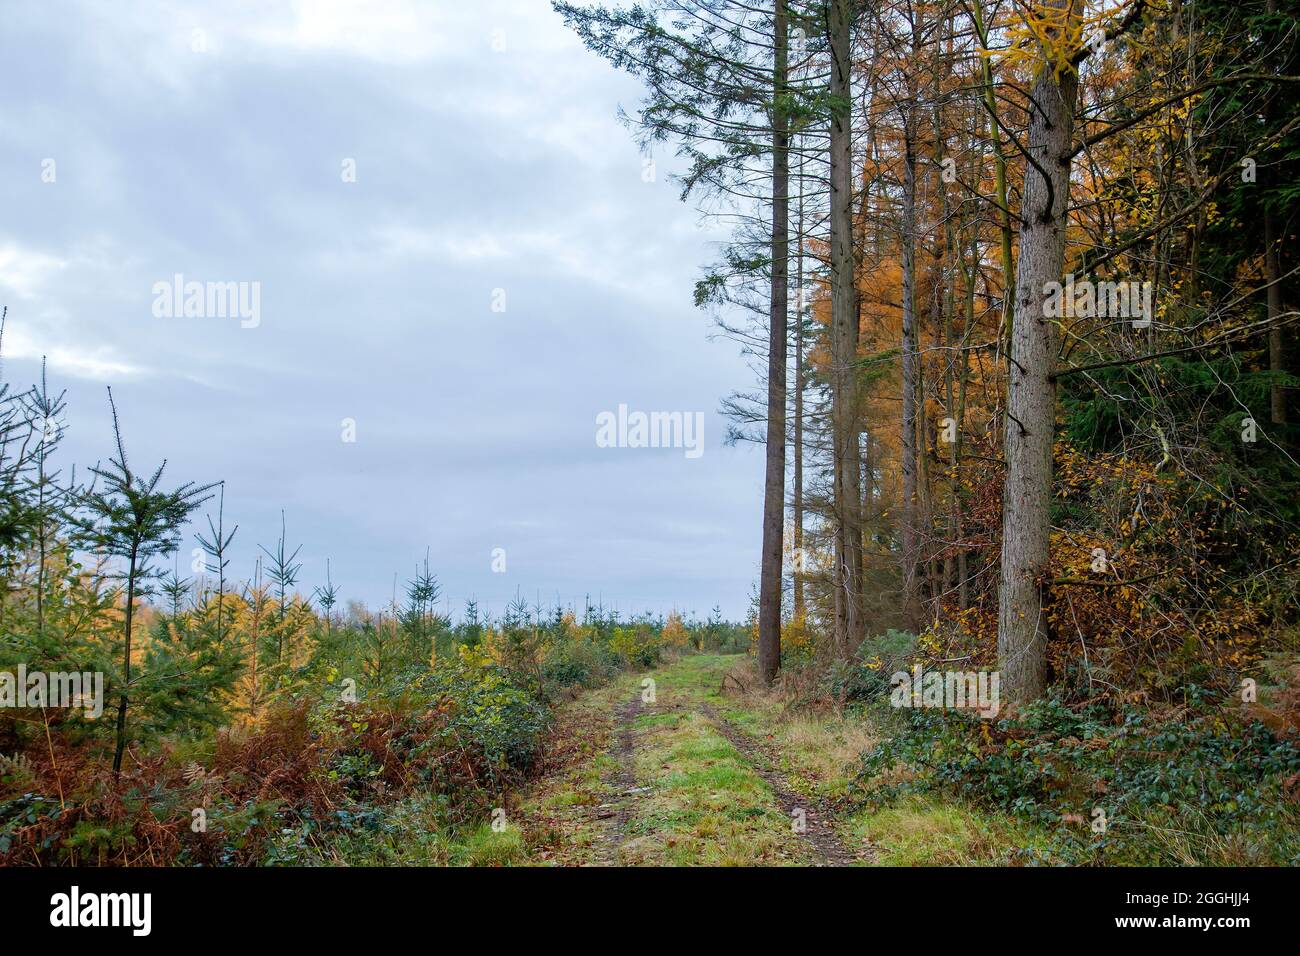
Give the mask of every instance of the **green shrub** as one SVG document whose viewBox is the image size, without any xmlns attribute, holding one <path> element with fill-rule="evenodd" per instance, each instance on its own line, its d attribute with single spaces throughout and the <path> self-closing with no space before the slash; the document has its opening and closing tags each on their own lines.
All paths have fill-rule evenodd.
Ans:
<svg viewBox="0 0 1300 956">
<path fill-rule="evenodd" d="M 1295 740 L 1277 737 L 1260 722 L 1244 723 L 1205 705 L 1193 715 L 1161 716 L 1127 707 L 1111 710 L 1101 704 L 1071 707 L 1054 694 L 996 723 L 939 709 L 903 709 L 884 719 L 894 731 L 865 756 L 859 780 L 864 803 L 883 803 L 904 792 L 937 791 L 1057 828 L 1052 850 L 1068 862 L 1143 863 L 1188 863 L 1187 853 L 1232 841 L 1252 843 L 1273 862 L 1294 865 L 1300 861 L 1296 812 L 1287 798 L 1286 785 L 1300 770 L 1300 748 Z M 1170 842 L 1152 838 L 1154 829 L 1189 836 L 1176 854 Z"/>
<path fill-rule="evenodd" d="M 558 642 L 549 649 L 542 666 L 543 678 L 548 685 L 561 687 L 578 686 L 590 687 L 602 683 L 618 665 L 617 658 L 610 649 L 594 642 L 583 640 L 566 640 Z"/>
<path fill-rule="evenodd" d="M 661 645 L 659 641 L 659 634 L 643 622 L 628 626 L 618 626 L 614 630 L 610 645 L 612 650 L 627 666 L 638 667 L 652 667 L 659 663 L 661 654 Z"/>
<path fill-rule="evenodd" d="M 494 788 L 519 777 L 529 770 L 539 750 L 544 732 L 549 722 L 549 712 L 544 703 L 508 680 L 500 669 L 468 653 L 441 660 L 436 668 L 422 676 L 414 688 L 422 698 L 434 701 L 447 717 L 443 732 L 448 740 L 454 739 L 459 748 L 468 748 L 480 760 L 489 780 Z M 416 748 L 416 753 L 429 747 L 426 743 Z"/>
<path fill-rule="evenodd" d="M 916 645 L 916 634 L 890 629 L 883 634 L 870 637 L 863 641 L 853 659 L 833 663 L 826 671 L 822 681 L 824 691 L 834 699 L 847 703 L 871 701 L 889 695 L 891 687 L 890 680 L 893 673 L 906 668 L 908 660 Z"/>
</svg>

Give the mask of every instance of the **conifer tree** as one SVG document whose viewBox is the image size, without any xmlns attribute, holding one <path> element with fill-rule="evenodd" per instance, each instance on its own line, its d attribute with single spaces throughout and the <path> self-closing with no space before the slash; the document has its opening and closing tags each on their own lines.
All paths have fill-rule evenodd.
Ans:
<svg viewBox="0 0 1300 956">
<path fill-rule="evenodd" d="M 119 776 L 128 739 L 128 711 L 132 690 L 133 624 L 137 599 L 149 593 L 151 580 L 156 576 L 153 559 L 172 553 L 178 547 L 181 529 L 194 511 L 210 498 L 217 483 L 201 484 L 186 482 L 169 491 L 160 488 L 166 460 L 147 477 L 133 469 L 125 452 L 118 415 L 110 387 L 108 391 L 116 453 L 107 465 L 92 467 L 93 484 L 80 494 L 74 520 L 95 550 L 126 563 L 116 576 L 124 582 L 120 661 L 122 666 L 113 687 L 118 698 L 113 766 L 114 776 Z"/>
</svg>

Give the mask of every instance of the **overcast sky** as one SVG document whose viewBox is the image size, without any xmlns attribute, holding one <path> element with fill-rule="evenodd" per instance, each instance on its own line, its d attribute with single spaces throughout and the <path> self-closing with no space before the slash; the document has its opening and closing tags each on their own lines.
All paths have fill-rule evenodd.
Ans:
<svg viewBox="0 0 1300 956">
<path fill-rule="evenodd" d="M 746 612 L 756 569 L 763 461 L 754 448 L 723 448 L 719 399 L 753 380 L 734 343 L 710 340 L 712 319 L 691 305 L 692 285 L 722 237 L 677 198 L 670 151 L 658 154 L 654 182 L 617 110 L 640 102 L 640 86 L 583 49 L 545 0 L 244 3 L 10 1 L 0 31 L 0 178 L 0 303 L 10 306 L 4 341 L 4 380 L 26 386 L 47 355 L 52 386 L 70 394 L 62 461 L 83 468 L 111 451 L 106 385 L 112 385 L 132 463 L 141 471 L 167 457 L 170 481 L 226 479 L 227 522 L 237 522 L 235 571 L 249 575 L 258 544 L 273 545 L 283 507 L 292 544 L 301 543 L 306 589 L 323 582 L 327 556 L 343 596 L 382 604 L 431 547 L 431 562 L 456 613 L 470 595 L 498 613 L 518 588 L 530 601 L 577 603 L 588 593 L 622 609 Z M 596 416 L 618 408 L 704 413 L 704 450 L 596 447 Z M 158 317 L 156 282 L 256 282 L 261 304 L 256 325 L 231 316 Z M 495 548 L 505 549 L 506 573 L 491 570 Z M 355 442 L 344 441 L 344 419 L 355 421 Z"/>
</svg>

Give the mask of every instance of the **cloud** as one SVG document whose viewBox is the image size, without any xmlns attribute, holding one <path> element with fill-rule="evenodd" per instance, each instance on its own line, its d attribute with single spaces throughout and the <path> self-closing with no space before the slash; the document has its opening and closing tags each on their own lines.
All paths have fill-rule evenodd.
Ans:
<svg viewBox="0 0 1300 956">
<path fill-rule="evenodd" d="M 240 524 L 247 574 L 258 544 L 273 540 L 283 507 L 313 575 L 329 556 L 347 598 L 387 601 L 395 569 L 407 568 L 430 545 L 447 594 L 507 599 L 516 589 L 580 600 L 587 591 L 743 616 L 754 571 L 763 461 L 749 450 L 708 446 L 701 460 L 594 446 L 594 416 L 623 402 L 640 409 L 705 410 L 709 440 L 723 431 L 713 410 L 728 391 L 750 385 L 749 369 L 730 344 L 709 342 L 710 320 L 691 305 L 692 286 L 716 239 L 676 197 L 670 155 L 660 157 L 657 181 L 643 181 L 640 151 L 615 116 L 641 89 L 583 49 L 545 2 L 149 2 L 107 5 L 86 1 L 67 17 L 51 17 L 41 4 L 15 7 L 0 109 L 17 121 L 0 126 L 0 174 L 10 186 L 0 240 L 0 295 L 12 306 L 4 342 L 6 381 L 36 374 L 42 354 L 70 390 L 69 460 L 83 466 L 108 452 L 102 383 L 113 382 L 132 454 L 142 464 L 167 458 L 173 480 L 226 480 L 228 514 Z M 157 319 L 151 315 L 152 284 L 178 273 L 203 281 L 259 281 L 262 323 L 254 330 L 220 319 Z M 496 545 L 510 549 L 509 575 L 491 574 L 489 553 Z M 40 159 L 58 158 L 58 183 L 40 183 Z M 340 420 L 358 421 L 358 443 L 341 443 Z M 491 292 L 508 289 L 508 311 L 491 311 Z M 356 183 L 339 176 L 343 159 L 356 159 Z"/>
<path fill-rule="evenodd" d="M 0 243 L 0 286 L 10 293 L 24 299 L 32 299 L 41 287 L 54 275 L 66 268 L 66 260 L 24 247 L 13 240 Z"/>
<path fill-rule="evenodd" d="M 97 347 L 82 349 L 70 346 L 49 346 L 43 341 L 36 340 L 26 330 L 16 330 L 11 334 L 6 334 L 4 341 L 4 356 L 13 359 L 45 360 L 50 371 L 56 375 L 66 375 L 102 382 L 112 382 L 139 377 L 144 370 L 118 358 L 112 349 Z"/>
<path fill-rule="evenodd" d="M 254 43 L 308 53 L 334 53 L 363 58 L 386 64 L 409 64 L 447 55 L 456 47 L 440 26 L 444 18 L 438 11 L 447 4 L 392 3 L 381 0 L 294 0 L 287 12 L 257 20 L 225 24 L 237 37 Z"/>
</svg>

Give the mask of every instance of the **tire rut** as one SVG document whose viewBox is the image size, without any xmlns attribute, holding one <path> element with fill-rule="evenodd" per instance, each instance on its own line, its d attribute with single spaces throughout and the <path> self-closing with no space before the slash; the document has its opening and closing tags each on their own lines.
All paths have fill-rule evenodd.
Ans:
<svg viewBox="0 0 1300 956">
<path fill-rule="evenodd" d="M 803 811 L 805 818 L 805 829 L 796 832 L 818 857 L 813 865 L 834 867 L 849 866 L 860 860 L 869 858 L 870 848 L 861 854 L 854 853 L 839 837 L 829 819 L 830 811 L 824 804 L 812 801 L 794 792 L 784 774 L 778 768 L 778 762 L 772 749 L 740 729 L 725 718 L 710 704 L 700 703 L 700 710 L 714 726 L 750 763 L 755 772 L 771 786 L 777 801 L 788 820 L 797 811 Z"/>
<path fill-rule="evenodd" d="M 636 781 L 633 769 L 636 733 L 632 725 L 643 708 L 639 690 L 631 700 L 619 706 L 614 713 L 614 740 L 611 751 L 619 766 L 609 773 L 603 782 L 614 798 L 597 808 L 597 818 L 605 822 L 605 828 L 600 847 L 595 857 L 596 864 L 602 866 L 620 866 L 620 849 L 627 838 L 628 823 L 633 814 L 632 806 Z"/>
</svg>

